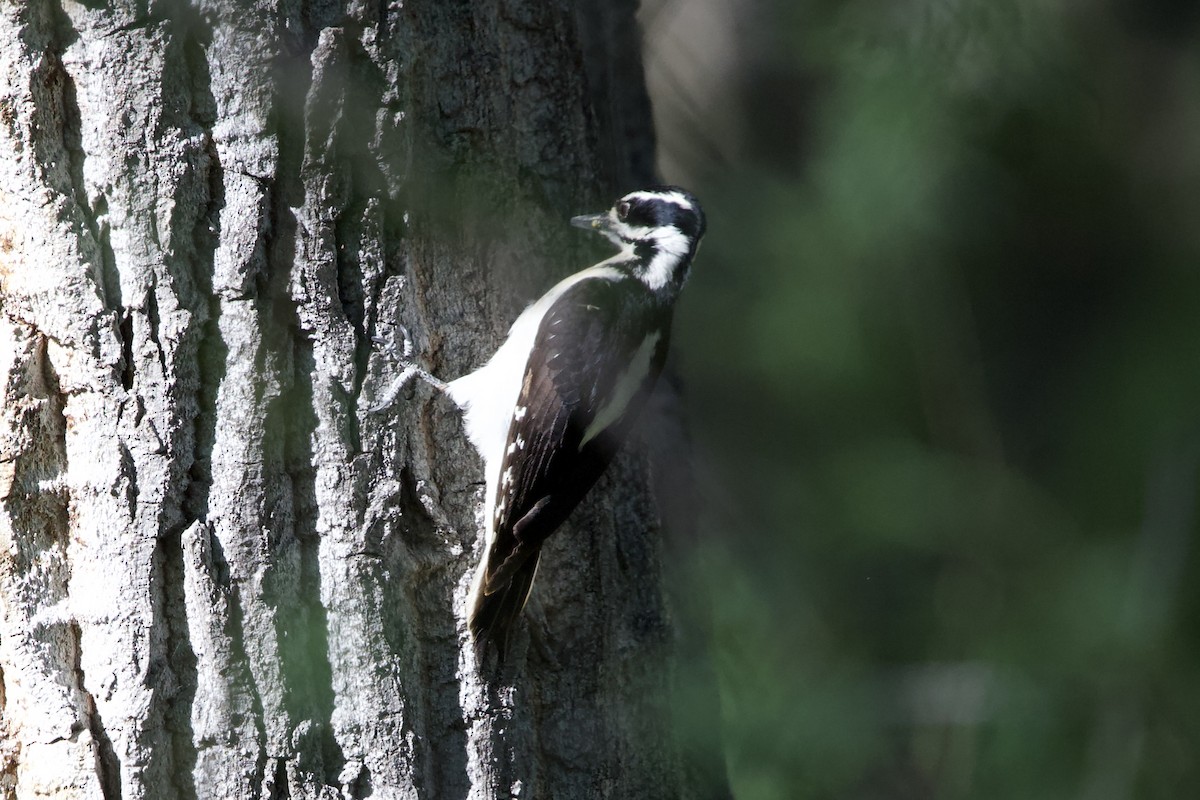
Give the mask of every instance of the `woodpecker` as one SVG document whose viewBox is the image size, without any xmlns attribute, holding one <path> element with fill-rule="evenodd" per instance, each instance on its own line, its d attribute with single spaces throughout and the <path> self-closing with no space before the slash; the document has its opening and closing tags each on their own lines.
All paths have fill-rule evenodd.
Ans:
<svg viewBox="0 0 1200 800">
<path fill-rule="evenodd" d="M 645 405 L 666 358 L 674 307 L 705 229 L 705 218 L 697 198 L 681 188 L 666 186 L 632 192 L 619 199 L 608 212 L 571 218 L 571 225 L 602 234 L 620 249 L 617 254 L 561 281 L 519 315 L 501 346 L 483 367 L 446 384 L 409 360 L 412 346 L 406 333 L 401 375 L 388 393 L 386 403 L 415 375 L 448 396 L 463 413 L 465 433 L 484 461 L 486 541 L 473 584 L 468 625 L 477 644 L 493 641 L 503 659 L 511 631 L 530 594 L 544 541 L 565 521 L 613 459 Z"/>
</svg>

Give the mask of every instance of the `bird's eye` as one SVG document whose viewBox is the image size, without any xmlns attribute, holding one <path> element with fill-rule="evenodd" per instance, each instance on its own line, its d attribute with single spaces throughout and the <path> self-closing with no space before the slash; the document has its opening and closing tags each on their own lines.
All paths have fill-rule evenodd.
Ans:
<svg viewBox="0 0 1200 800">
<path fill-rule="evenodd" d="M 630 205 L 628 201 L 621 201 L 617 207 L 617 213 L 618 219 L 624 221 L 629 213 Z"/>
</svg>

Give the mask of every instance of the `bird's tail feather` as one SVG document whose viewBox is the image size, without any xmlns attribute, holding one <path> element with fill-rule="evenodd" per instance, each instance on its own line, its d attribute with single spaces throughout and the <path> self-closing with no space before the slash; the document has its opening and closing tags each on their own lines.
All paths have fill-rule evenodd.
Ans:
<svg viewBox="0 0 1200 800">
<path fill-rule="evenodd" d="M 518 618 L 528 599 L 537 570 L 540 554 L 535 554 L 515 571 L 507 584 L 488 594 L 480 590 L 476 598 L 469 621 L 470 630 L 478 649 L 482 650 L 488 642 L 494 643 L 501 662 L 505 659 L 509 638 Z"/>
</svg>

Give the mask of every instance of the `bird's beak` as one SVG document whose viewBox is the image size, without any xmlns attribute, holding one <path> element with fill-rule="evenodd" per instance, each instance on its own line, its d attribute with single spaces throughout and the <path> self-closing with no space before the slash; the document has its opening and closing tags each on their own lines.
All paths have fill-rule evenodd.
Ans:
<svg viewBox="0 0 1200 800">
<path fill-rule="evenodd" d="M 602 233 L 608 230 L 612 226 L 608 213 L 602 213 L 600 214 L 586 215 L 578 216 L 571 218 L 570 223 L 573 226 Z"/>
</svg>

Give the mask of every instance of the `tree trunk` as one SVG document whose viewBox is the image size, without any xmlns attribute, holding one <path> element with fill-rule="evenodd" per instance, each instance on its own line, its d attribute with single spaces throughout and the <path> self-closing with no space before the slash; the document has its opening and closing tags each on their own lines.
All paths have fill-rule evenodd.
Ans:
<svg viewBox="0 0 1200 800">
<path fill-rule="evenodd" d="M 0 498 L 0 741 L 0 796 L 130 798 L 388 797 L 687 797 L 699 791 L 671 719 L 674 626 L 663 586 L 661 540 L 644 449 L 634 443 L 549 546 L 506 673 L 481 680 L 465 634 L 465 597 L 480 550 L 481 467 L 451 406 L 418 387 L 383 414 L 370 411 L 397 367 L 370 339 L 407 325 L 427 366 L 453 378 L 484 362 L 525 302 L 595 257 L 565 221 L 650 178 L 652 147 L 631 2 L 576 11 L 558 2 L 137 0 L 0 2 Z"/>
</svg>

